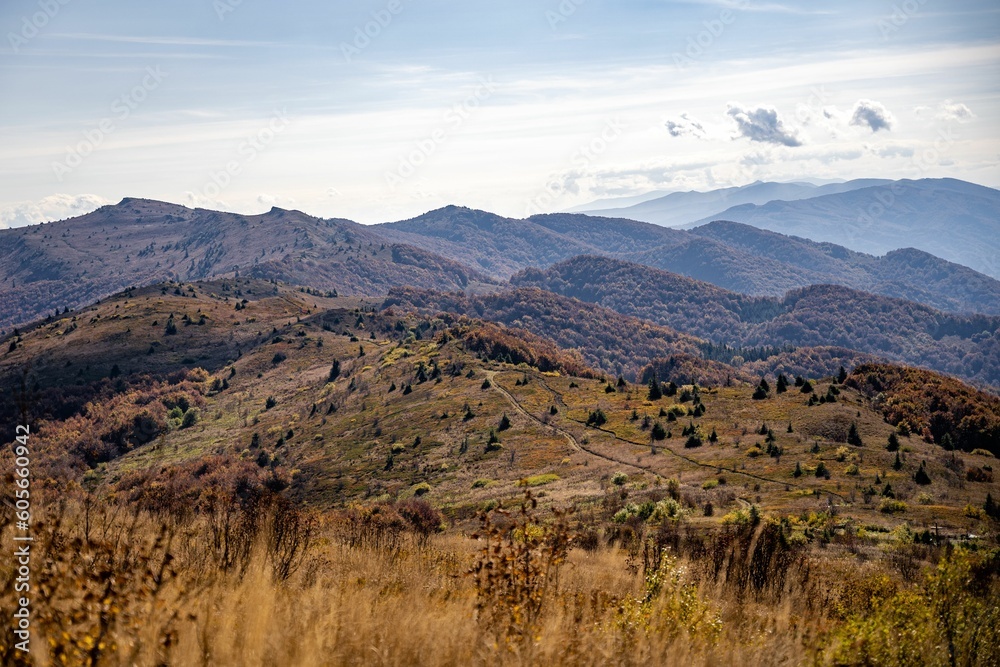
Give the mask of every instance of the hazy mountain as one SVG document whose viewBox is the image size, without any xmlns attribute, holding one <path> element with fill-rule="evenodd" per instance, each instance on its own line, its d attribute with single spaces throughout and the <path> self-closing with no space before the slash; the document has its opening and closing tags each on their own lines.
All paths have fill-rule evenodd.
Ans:
<svg viewBox="0 0 1000 667">
<path fill-rule="evenodd" d="M 1000 191 L 954 179 L 923 179 L 915 181 L 907 180 L 793 201 L 771 201 L 763 204 L 747 203 L 701 217 L 698 224 L 720 219 L 745 223 L 760 228 L 821 241 L 836 243 L 866 253 L 881 254 L 900 248 L 914 247 L 996 278 L 1000 275 Z"/>
<path fill-rule="evenodd" d="M 442 289 L 461 289 L 484 277 L 476 271 L 417 247 L 387 242 L 365 226 L 345 220 L 321 220 L 296 211 L 276 209 L 262 215 L 248 216 L 185 207 L 162 202 L 129 198 L 81 217 L 36 226 L 0 231 L 0 329 L 39 318 L 67 307 L 78 307 L 133 285 L 147 285 L 167 280 L 194 280 L 240 272 L 248 276 L 280 280 L 346 294 L 384 295 L 392 285 L 409 284 Z"/>
<path fill-rule="evenodd" d="M 746 347 L 793 345 L 797 347 L 838 346 L 952 374 L 1000 387 L 1000 317 L 950 315 L 910 301 L 878 296 L 840 286 L 818 285 L 795 290 L 780 298 L 751 297 L 653 268 L 601 257 L 579 257 L 554 266 L 546 271 L 531 268 L 513 277 L 512 283 L 518 287 L 532 286 L 609 308 L 623 314 L 641 318 L 723 345 Z"/>
<path fill-rule="evenodd" d="M 393 242 L 413 245 L 473 267 L 498 279 L 506 279 L 518 271 L 530 267 L 543 268 L 581 254 L 609 256 L 652 266 L 702 280 L 745 294 L 779 296 L 792 289 L 823 283 L 842 285 L 889 296 L 902 296 L 947 311 L 1000 314 L 1000 281 L 918 251 L 906 250 L 875 257 L 830 244 L 785 236 L 734 223 L 714 223 L 692 230 L 679 230 L 631 220 L 565 213 L 535 216 L 521 221 L 463 207 L 449 206 L 407 221 L 378 225 L 371 229 Z"/>
<path fill-rule="evenodd" d="M 585 213 L 622 217 L 667 226 L 679 226 L 713 215 L 730 207 L 750 204 L 759 205 L 775 200 L 791 201 L 838 193 L 842 193 L 872 186 L 890 184 L 886 179 L 859 179 L 847 182 L 816 185 L 806 182 L 783 183 L 758 181 L 745 186 L 725 188 L 703 192 L 693 191 L 673 193 L 643 201 L 633 203 L 623 200 L 616 206 L 613 201 L 581 211 Z"/>
</svg>

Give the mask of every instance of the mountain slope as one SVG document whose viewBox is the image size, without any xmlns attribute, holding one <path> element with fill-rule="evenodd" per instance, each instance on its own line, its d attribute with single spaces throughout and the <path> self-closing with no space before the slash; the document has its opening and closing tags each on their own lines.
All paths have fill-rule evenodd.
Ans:
<svg viewBox="0 0 1000 667">
<path fill-rule="evenodd" d="M 0 232 L 0 330 L 70 307 L 80 306 L 133 285 L 146 285 L 166 280 L 194 280 L 242 272 L 260 278 L 272 278 L 347 294 L 385 294 L 392 285 L 409 284 L 445 289 L 462 289 L 473 281 L 487 279 L 473 270 L 413 246 L 387 243 L 364 226 L 345 220 L 320 220 L 296 211 L 274 209 L 263 215 L 250 216 L 196 209 L 149 200 L 129 199 L 78 218 Z"/>
<path fill-rule="evenodd" d="M 627 315 L 643 318 L 717 343 L 738 346 L 839 346 L 941 371 L 1000 387 L 1000 317 L 950 315 L 910 301 L 872 295 L 840 286 L 818 285 L 792 291 L 781 298 L 751 297 L 645 266 L 599 257 L 579 257 L 544 270 L 529 269 L 511 279 L 515 286 L 532 286 L 605 306 Z"/>
<path fill-rule="evenodd" d="M 877 294 L 908 299 L 950 312 L 977 312 L 1000 315 L 1000 281 L 968 268 L 942 259 L 926 252 L 912 248 L 892 250 L 879 258 L 829 243 L 822 243 L 756 228 L 745 224 L 723 221 L 715 221 L 690 230 L 695 234 L 712 239 L 743 251 L 787 264 L 820 276 L 823 283 L 839 284 Z"/>
<path fill-rule="evenodd" d="M 745 204 L 703 217 L 699 223 L 719 219 L 740 222 L 771 231 L 839 244 L 866 253 L 881 254 L 900 248 L 913 247 L 963 265 L 996 278 L 1000 275 L 1000 191 L 952 179 L 922 179 L 914 181 L 907 180 L 796 201 L 772 201 L 761 205 Z"/>
</svg>

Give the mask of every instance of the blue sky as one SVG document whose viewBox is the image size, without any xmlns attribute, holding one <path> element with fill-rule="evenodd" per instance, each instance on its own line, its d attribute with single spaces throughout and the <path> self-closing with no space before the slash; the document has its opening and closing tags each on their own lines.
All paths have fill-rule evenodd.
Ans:
<svg viewBox="0 0 1000 667">
<path fill-rule="evenodd" d="M 247 0 L 179 0 L 168 2 L 65 0 L 9 0 L 0 7 L 0 227 L 74 215 L 129 195 L 242 212 L 262 212 L 275 205 L 321 215 L 373 222 L 405 218 L 451 202 L 517 216 L 654 190 L 707 189 L 761 180 L 952 177 L 1000 187 L 1000 7 L 987 0 L 938 0 L 813 2 L 573 0 L 311 2 Z"/>
</svg>

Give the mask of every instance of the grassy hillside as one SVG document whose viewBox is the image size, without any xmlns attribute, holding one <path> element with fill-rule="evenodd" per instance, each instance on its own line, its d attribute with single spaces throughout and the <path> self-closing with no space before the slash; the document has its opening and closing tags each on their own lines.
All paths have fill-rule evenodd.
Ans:
<svg viewBox="0 0 1000 667">
<path fill-rule="evenodd" d="M 957 659 L 994 655 L 998 564 L 994 551 L 1000 493 L 990 452 L 951 450 L 915 429 L 919 415 L 996 412 L 994 399 L 952 380 L 883 366 L 858 368 L 843 385 L 824 377 L 779 389 L 737 382 L 710 387 L 687 384 L 685 374 L 712 373 L 718 363 L 680 354 L 645 369 L 645 382 L 633 384 L 588 368 L 585 357 L 525 330 L 457 312 L 377 308 L 365 300 L 321 297 L 271 282 L 243 279 L 166 285 L 130 291 L 24 331 L 0 363 L 0 377 L 16 403 L 3 406 L 5 432 L 22 419 L 31 425 L 33 527 L 47 595 L 35 603 L 34 629 L 48 658 L 73 664 L 183 664 L 210 656 L 214 664 L 369 663 L 374 649 L 383 663 L 646 664 L 679 655 L 698 665 L 722 662 L 850 664 L 938 654 L 950 642 Z M 947 389 L 939 404 L 917 405 L 909 398 L 918 384 L 928 397 Z M 603 320 L 606 312 L 578 303 L 575 318 Z M 13 661 L 11 628 L 0 633 L 0 656 Z M 15 531 L 9 506 L 0 516 L 0 532 L 8 541 Z M 901 429 L 890 406 L 907 406 L 913 428 Z M 15 452 L 5 447 L 0 460 L 11 471 Z M 16 572 L 3 560 L 0 579 L 12 581 Z M 937 614 L 944 604 L 968 621 Z"/>
</svg>

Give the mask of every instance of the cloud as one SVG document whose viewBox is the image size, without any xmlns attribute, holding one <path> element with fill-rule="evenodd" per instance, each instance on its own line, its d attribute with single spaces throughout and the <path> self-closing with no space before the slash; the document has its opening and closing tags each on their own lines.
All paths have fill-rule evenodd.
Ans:
<svg viewBox="0 0 1000 667">
<path fill-rule="evenodd" d="M 678 120 L 669 119 L 665 121 L 665 125 L 669 134 L 673 137 L 680 137 L 685 135 L 689 135 L 701 138 L 705 136 L 705 131 L 703 125 L 697 121 L 689 117 L 687 113 L 682 113 Z"/>
<path fill-rule="evenodd" d="M 941 111 L 938 113 L 937 118 L 948 121 L 955 121 L 961 123 L 971 122 L 977 116 L 965 104 L 946 100 L 941 106 Z"/>
<path fill-rule="evenodd" d="M 91 212 L 104 205 L 113 203 L 98 195 L 90 194 L 75 195 L 63 194 L 54 194 L 37 201 L 28 201 L 16 202 L 6 206 L 0 207 L 0 228 L 14 228 L 80 216 Z"/>
<path fill-rule="evenodd" d="M 772 108 L 761 107 L 751 110 L 745 109 L 735 104 L 730 104 L 726 113 L 736 121 L 739 134 L 753 141 L 794 147 L 803 145 L 794 132 L 786 129 L 776 110 Z"/>
<path fill-rule="evenodd" d="M 895 120 L 891 113 L 881 103 L 871 100 L 861 99 L 856 104 L 849 124 L 853 125 L 867 127 L 873 132 L 877 132 L 884 129 L 891 130 Z"/>
<path fill-rule="evenodd" d="M 256 199 L 257 203 L 267 207 L 289 208 L 295 205 L 295 199 L 278 195 L 274 195 L 266 193 L 260 193 Z"/>
</svg>

